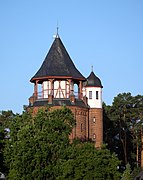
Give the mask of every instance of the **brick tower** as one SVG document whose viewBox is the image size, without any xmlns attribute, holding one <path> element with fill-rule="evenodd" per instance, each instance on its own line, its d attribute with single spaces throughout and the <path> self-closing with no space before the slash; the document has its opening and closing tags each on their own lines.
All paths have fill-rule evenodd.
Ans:
<svg viewBox="0 0 143 180">
<path fill-rule="evenodd" d="M 89 109 L 89 138 L 96 142 L 96 147 L 100 147 L 102 145 L 103 139 L 103 119 L 102 102 L 102 87 L 103 87 L 99 78 L 95 75 L 93 71 L 92 71 L 88 77 L 85 83 L 83 94 L 87 97 L 87 101 L 90 108 Z"/>
<path fill-rule="evenodd" d="M 30 80 L 34 85 L 34 91 L 33 95 L 29 98 L 29 102 L 28 109 L 32 108 L 36 112 L 40 108 L 46 105 L 54 109 L 60 108 L 61 106 L 65 105 L 72 110 L 73 113 L 76 120 L 76 127 L 72 131 L 71 136 L 70 134 L 70 139 L 78 138 L 84 141 L 89 139 L 95 142 L 95 147 L 101 147 L 103 140 L 103 129 L 102 106 L 102 85 L 100 79 L 95 75 L 93 71 L 91 73 L 88 78 L 85 78 L 77 69 L 73 63 L 58 34 L 57 34 L 51 47 L 43 63 L 40 68 L 34 76 Z"/>
</svg>

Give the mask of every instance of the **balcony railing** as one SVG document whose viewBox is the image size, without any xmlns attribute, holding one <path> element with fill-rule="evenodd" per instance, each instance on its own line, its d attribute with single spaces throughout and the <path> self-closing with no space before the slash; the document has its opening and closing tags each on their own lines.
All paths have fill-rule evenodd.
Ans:
<svg viewBox="0 0 143 180">
<path fill-rule="evenodd" d="M 37 95 L 37 99 L 47 99 L 48 97 L 48 93 L 45 91 L 41 91 L 43 92 L 38 92 Z M 59 94 L 54 93 L 54 98 L 69 98 L 70 96 L 68 93 L 66 94 L 59 93 Z M 79 97 L 79 93 L 77 92 L 72 92 L 71 95 L 74 95 L 77 100 Z"/>
</svg>

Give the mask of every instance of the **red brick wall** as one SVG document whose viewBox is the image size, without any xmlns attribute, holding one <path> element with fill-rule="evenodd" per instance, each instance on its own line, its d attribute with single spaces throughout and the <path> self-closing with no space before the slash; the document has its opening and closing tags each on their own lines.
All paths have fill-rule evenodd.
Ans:
<svg viewBox="0 0 143 180">
<path fill-rule="evenodd" d="M 87 127 L 88 115 L 87 117 L 88 113 L 88 109 L 86 108 L 82 108 L 74 106 L 75 107 L 67 107 L 71 109 L 74 115 L 74 117 L 76 120 L 76 127 L 74 128 L 70 137 L 71 139 L 76 138 L 78 138 L 82 140 L 87 140 L 88 138 L 87 134 L 88 135 L 87 131 L 88 133 L 88 125 Z"/>
<path fill-rule="evenodd" d="M 76 126 L 77 127 L 73 128 L 71 135 L 69 136 L 70 140 L 75 139 L 73 138 L 78 138 L 82 140 L 86 140 L 91 139 L 91 140 L 96 142 L 95 146 L 100 148 L 103 142 L 103 113 L 102 109 L 98 108 L 91 108 L 91 109 L 74 106 L 68 106 L 66 107 L 72 110 L 74 117 L 76 120 Z M 33 110 L 33 114 L 35 114 L 38 110 L 40 108 L 46 108 L 44 107 L 34 107 Z M 51 110 L 58 109 L 62 107 L 63 106 L 55 106 L 51 107 Z M 95 122 L 93 122 L 93 118 L 95 118 Z"/>
<path fill-rule="evenodd" d="M 91 141 L 95 141 L 96 144 L 94 145 L 97 147 L 101 147 L 101 146 L 103 143 L 103 110 L 100 108 L 91 108 L 89 111 L 89 130 L 90 128 L 89 134 L 89 138 L 93 140 Z"/>
</svg>

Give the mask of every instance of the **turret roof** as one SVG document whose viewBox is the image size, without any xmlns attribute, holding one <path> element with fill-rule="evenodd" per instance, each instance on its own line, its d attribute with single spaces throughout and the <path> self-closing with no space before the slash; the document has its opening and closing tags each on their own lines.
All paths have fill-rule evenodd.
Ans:
<svg viewBox="0 0 143 180">
<path fill-rule="evenodd" d="M 101 87 L 102 88 L 103 87 L 100 79 L 95 75 L 93 71 L 92 71 L 88 77 L 87 78 L 86 87 Z"/>
<path fill-rule="evenodd" d="M 32 77 L 31 82 L 34 82 L 36 79 L 41 80 L 45 78 L 54 77 L 58 78 L 57 77 L 61 78 L 66 77 L 78 80 L 85 80 L 85 77 L 78 71 L 70 57 L 59 36 L 57 35 L 46 57 L 43 63 L 40 68 L 34 76 Z"/>
</svg>

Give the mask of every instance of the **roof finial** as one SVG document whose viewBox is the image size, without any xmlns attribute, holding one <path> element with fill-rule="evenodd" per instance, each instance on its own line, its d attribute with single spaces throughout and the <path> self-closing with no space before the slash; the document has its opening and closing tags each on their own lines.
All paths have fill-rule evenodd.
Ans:
<svg viewBox="0 0 143 180">
<path fill-rule="evenodd" d="M 93 64 L 91 67 L 91 71 L 93 72 Z"/>
<path fill-rule="evenodd" d="M 58 20 L 57 22 L 57 31 L 56 38 L 60 38 L 59 37 L 58 30 L 59 32 Z"/>
</svg>

